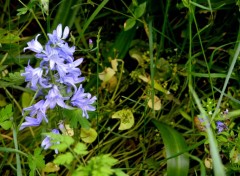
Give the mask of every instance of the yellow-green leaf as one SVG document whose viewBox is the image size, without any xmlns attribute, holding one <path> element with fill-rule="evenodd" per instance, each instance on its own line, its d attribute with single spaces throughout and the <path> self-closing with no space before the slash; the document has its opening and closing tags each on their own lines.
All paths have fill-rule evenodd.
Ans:
<svg viewBox="0 0 240 176">
<path fill-rule="evenodd" d="M 87 129 L 85 128 L 81 128 L 81 132 L 80 136 L 82 140 L 86 143 L 91 143 L 95 141 L 97 137 L 98 134 L 97 133 L 95 129 L 91 128 Z"/>
<path fill-rule="evenodd" d="M 104 82 L 108 82 L 115 74 L 115 72 L 112 68 L 108 67 L 109 68 L 105 68 L 105 70 L 103 72 L 99 73 L 99 79 L 103 81 Z"/>
<path fill-rule="evenodd" d="M 119 130 L 126 130 L 131 128 L 134 124 L 134 118 L 133 114 L 130 109 L 125 109 L 118 111 L 112 115 L 112 118 L 115 118 L 120 119 L 120 123 Z"/>
<path fill-rule="evenodd" d="M 7 97 L 4 97 L 1 93 L 0 95 L 0 107 L 6 106 L 7 105 L 6 98 Z"/>
<path fill-rule="evenodd" d="M 25 108 L 29 106 L 31 101 L 33 97 L 32 94 L 31 94 L 27 92 L 23 92 L 22 96 L 21 97 L 21 103 L 23 108 Z"/>
<path fill-rule="evenodd" d="M 43 167 L 43 172 L 48 172 L 46 173 L 52 172 L 56 172 L 60 170 L 60 167 L 57 165 L 51 162 L 49 162 L 49 164 L 48 162 L 44 168 Z"/>
<path fill-rule="evenodd" d="M 150 100 L 149 98 L 148 105 L 149 107 L 155 110 L 160 110 L 161 108 L 161 100 L 156 96 L 154 96 L 154 101 L 153 103 L 151 98 Z M 154 103 L 154 106 L 153 104 Z"/>
</svg>

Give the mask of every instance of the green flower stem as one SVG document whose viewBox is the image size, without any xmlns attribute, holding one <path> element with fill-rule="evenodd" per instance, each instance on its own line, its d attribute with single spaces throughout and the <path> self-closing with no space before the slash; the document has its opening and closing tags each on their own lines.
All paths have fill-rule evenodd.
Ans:
<svg viewBox="0 0 240 176">
<path fill-rule="evenodd" d="M 13 123 L 12 132 L 13 130 L 13 138 L 15 150 L 18 151 L 18 146 L 17 133 L 17 129 L 16 131 L 17 127 L 16 128 L 15 123 Z M 17 169 L 17 176 L 22 176 L 21 162 L 20 159 L 19 153 L 16 153 L 16 157 Z"/>
</svg>

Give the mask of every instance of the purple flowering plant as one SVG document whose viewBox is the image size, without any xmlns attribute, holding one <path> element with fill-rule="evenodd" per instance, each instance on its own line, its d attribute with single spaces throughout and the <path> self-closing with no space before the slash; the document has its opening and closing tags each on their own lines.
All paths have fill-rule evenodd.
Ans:
<svg viewBox="0 0 240 176">
<path fill-rule="evenodd" d="M 22 130 L 27 127 L 33 127 L 41 125 L 43 123 L 49 123 L 47 113 L 50 109 L 53 110 L 61 108 L 71 110 L 78 109 L 82 109 L 82 117 L 89 118 L 88 111 L 95 111 L 96 108 L 93 105 L 97 98 L 89 93 L 86 93 L 81 83 L 86 79 L 82 75 L 79 65 L 83 62 L 83 58 L 76 59 L 75 61 L 73 55 L 75 51 L 75 46 L 70 46 L 66 41 L 69 34 L 69 27 L 62 28 L 62 24 L 59 24 L 55 30 L 52 33 L 48 34 L 49 40 L 44 46 L 38 41 L 39 33 L 34 39 L 27 43 L 28 46 L 24 48 L 24 51 L 30 50 L 36 53 L 35 56 L 40 62 L 39 67 L 35 68 L 31 67 L 30 61 L 25 69 L 25 73 L 20 74 L 24 77 L 28 87 L 35 91 L 37 95 L 41 94 L 41 100 L 35 104 L 23 109 L 23 114 L 25 117 L 25 122 L 21 123 L 20 130 Z M 41 145 L 44 149 L 48 149 L 52 144 L 49 136 L 46 136 Z M 57 134 L 59 133 L 58 129 L 53 129 L 52 132 Z"/>
</svg>

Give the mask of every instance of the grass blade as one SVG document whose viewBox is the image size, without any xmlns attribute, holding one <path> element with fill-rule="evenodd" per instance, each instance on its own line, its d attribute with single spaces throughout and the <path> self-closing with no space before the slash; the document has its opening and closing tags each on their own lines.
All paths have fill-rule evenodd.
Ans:
<svg viewBox="0 0 240 176">
<path fill-rule="evenodd" d="M 221 176 L 225 176 L 224 166 L 223 166 L 219 153 L 218 149 L 218 145 L 216 139 L 212 130 L 208 125 L 209 123 L 209 120 L 207 114 L 201 104 L 200 100 L 191 85 L 189 85 L 190 92 L 191 92 L 195 101 L 202 116 L 205 122 L 207 122 L 206 124 L 206 128 L 207 136 L 209 141 L 210 149 L 211 156 L 213 160 L 213 163 L 214 175 Z"/>
</svg>

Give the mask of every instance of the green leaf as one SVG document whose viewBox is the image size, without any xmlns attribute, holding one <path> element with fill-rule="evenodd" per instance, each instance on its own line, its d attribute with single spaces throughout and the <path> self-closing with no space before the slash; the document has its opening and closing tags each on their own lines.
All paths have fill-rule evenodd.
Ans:
<svg viewBox="0 0 240 176">
<path fill-rule="evenodd" d="M 43 172 L 48 172 L 46 173 L 52 172 L 56 172 L 60 170 L 60 167 L 57 165 L 51 162 L 47 163 L 43 169 Z"/>
<path fill-rule="evenodd" d="M 118 169 L 114 169 L 114 172 L 116 176 L 129 176 L 122 171 L 123 170 Z"/>
<path fill-rule="evenodd" d="M 111 168 L 113 165 L 117 164 L 117 162 L 118 160 L 112 157 L 108 154 L 104 154 L 106 155 L 99 155 L 95 157 L 92 157 L 88 162 L 86 166 L 84 166 L 80 165 L 77 169 L 77 170 L 74 171 L 73 175 L 75 176 L 79 175 L 84 176 L 92 175 L 90 176 L 108 176 L 112 175 L 115 171 L 115 169 Z M 124 175 L 120 175 L 120 172 L 117 171 L 116 173 L 117 173 L 121 176 L 126 176 Z"/>
<path fill-rule="evenodd" d="M 0 107 L 6 106 L 7 105 L 6 98 L 6 97 L 1 94 L 0 95 Z"/>
<path fill-rule="evenodd" d="M 15 85 L 20 85 L 24 83 L 25 81 L 23 76 L 21 76 L 21 72 L 16 72 L 12 73 L 9 73 L 8 77 L 6 77 L 2 78 L 2 79 L 11 83 Z"/>
<path fill-rule="evenodd" d="M 123 30 L 117 35 L 117 37 L 113 40 L 115 41 L 111 47 L 110 48 L 110 49 L 104 57 L 106 62 L 107 60 L 108 62 L 109 57 L 111 58 L 115 58 L 116 56 L 116 52 L 120 53 L 117 55 L 118 59 L 122 59 L 125 58 L 125 57 L 128 52 L 131 45 L 132 41 L 135 36 L 136 32 L 136 28 L 133 28 L 127 31 Z M 94 80 L 94 85 L 96 81 L 97 80 Z"/>
<path fill-rule="evenodd" d="M 45 167 L 45 164 L 44 157 L 41 153 L 41 149 L 40 148 L 36 148 L 34 151 L 34 155 L 29 155 L 28 158 L 28 164 L 31 171 L 30 172 L 30 176 L 34 176 L 35 174 L 36 169 L 40 169 L 40 170 Z"/>
<path fill-rule="evenodd" d="M 58 165 L 63 165 L 67 164 L 68 165 L 72 163 L 70 162 L 72 162 L 74 158 L 72 154 L 73 153 L 67 152 L 65 154 L 61 154 L 57 155 L 57 156 L 54 160 L 53 162 Z"/>
<path fill-rule="evenodd" d="M 146 2 L 143 3 L 138 6 L 137 7 L 134 12 L 134 14 L 137 19 L 141 17 L 144 13 L 146 8 Z"/>
<path fill-rule="evenodd" d="M 156 127 L 157 127 L 161 134 L 165 148 L 166 152 L 166 156 L 167 158 L 174 157 L 172 158 L 167 160 L 167 175 L 182 176 L 188 175 L 189 167 L 189 157 L 185 155 L 184 155 L 184 150 L 186 150 L 187 146 L 185 141 L 182 135 L 175 130 L 169 126 L 154 119 L 152 121 Z M 179 154 L 181 155 L 176 156 L 174 156 L 178 154 Z M 183 154 L 181 154 L 179 153 L 183 153 Z"/>
<path fill-rule="evenodd" d="M 1 122 L 0 124 L 3 129 L 6 130 L 10 129 L 12 125 L 12 122 L 10 121 L 3 121 L 5 122 Z"/>
<path fill-rule="evenodd" d="M 78 154 L 81 155 L 86 155 L 88 153 L 87 148 L 87 147 L 84 143 L 78 142 L 74 148 L 73 151 Z"/>
<path fill-rule="evenodd" d="M 20 16 L 26 14 L 28 12 L 28 8 L 26 7 L 21 8 L 17 9 L 17 13 L 18 11 L 17 16 Z"/>
<path fill-rule="evenodd" d="M 12 104 L 8 104 L 10 105 L 5 106 L 5 108 L 2 108 L 0 112 L 0 125 L 3 129 L 8 130 L 10 127 L 11 129 L 12 123 L 10 120 L 10 118 L 11 118 L 13 114 L 12 109 Z"/>
<path fill-rule="evenodd" d="M 71 136 L 67 135 L 58 134 L 50 132 L 51 133 L 42 133 L 46 136 L 50 137 L 51 141 L 52 145 L 53 144 L 50 148 L 52 149 L 56 149 L 60 151 L 60 152 L 64 151 L 74 143 L 74 139 Z"/>
<path fill-rule="evenodd" d="M 83 142 L 84 141 L 86 143 L 93 143 L 96 139 L 98 134 L 97 133 L 95 129 L 91 128 L 87 129 L 83 128 L 81 128 L 81 131 L 80 136 Z"/>
<path fill-rule="evenodd" d="M 46 133 L 45 135 L 50 137 L 51 138 L 51 142 L 54 144 L 49 148 L 54 149 L 56 149 L 60 151 L 61 152 L 65 151 L 68 148 L 74 143 L 74 139 L 71 136 L 58 134 L 52 133 Z"/>
<path fill-rule="evenodd" d="M 129 20 L 128 18 L 124 24 L 124 31 L 127 31 L 134 27 L 135 23 L 136 25 L 136 20 L 133 18 L 129 18 Z"/>
<path fill-rule="evenodd" d="M 130 109 L 125 109 L 118 111 L 112 115 L 112 118 L 116 118 L 120 119 L 120 123 L 119 130 L 123 130 L 130 129 L 134 124 L 134 118 L 133 114 Z"/>
<path fill-rule="evenodd" d="M 90 124 L 88 120 L 86 118 L 82 117 L 82 110 L 78 109 L 70 110 L 65 109 L 64 111 L 63 109 L 63 115 L 69 120 L 70 124 L 71 127 L 73 128 L 77 128 L 78 126 L 78 124 L 80 124 L 82 128 L 90 129 L 88 128 L 90 128 Z"/>
<path fill-rule="evenodd" d="M 20 36 L 19 38 L 18 33 L 17 31 L 13 31 L 9 32 L 8 30 L 1 28 L 0 29 L 0 43 L 3 44 L 10 43 L 14 43 L 20 41 Z"/>
<path fill-rule="evenodd" d="M 29 106 L 31 101 L 33 97 L 31 93 L 25 92 L 23 92 L 21 98 L 21 104 L 23 108 L 25 108 Z"/>
<path fill-rule="evenodd" d="M 40 148 L 36 148 L 34 151 L 34 157 L 37 168 L 41 169 L 44 168 L 45 164 L 44 157 L 41 153 L 42 149 Z"/>
</svg>

